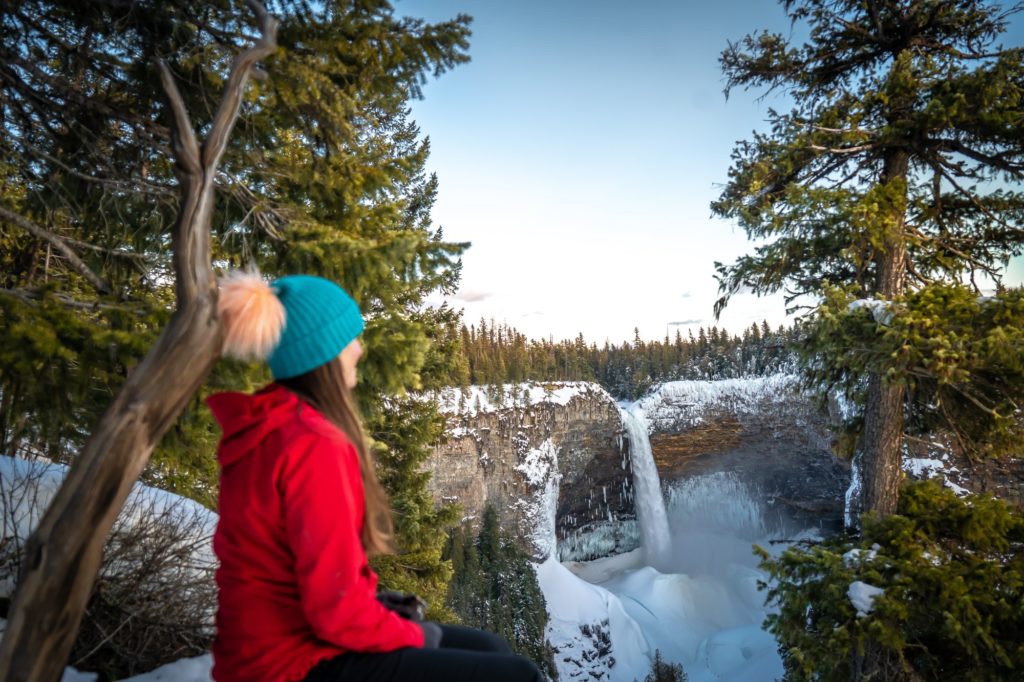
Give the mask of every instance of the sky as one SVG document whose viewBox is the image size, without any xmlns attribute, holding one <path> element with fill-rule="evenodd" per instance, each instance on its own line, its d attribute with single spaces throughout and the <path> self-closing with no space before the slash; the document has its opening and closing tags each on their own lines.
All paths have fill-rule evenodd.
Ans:
<svg viewBox="0 0 1024 682">
<path fill-rule="evenodd" d="M 484 318 L 507 322 L 532 338 L 573 338 L 582 332 L 588 341 L 620 343 L 638 332 L 646 340 L 717 324 L 735 333 L 766 318 L 773 326 L 786 322 L 783 298 L 737 295 L 716 323 L 712 308 L 717 295 L 714 262 L 730 263 L 754 248 L 740 227 L 711 216 L 709 205 L 723 189 L 735 143 L 765 129 L 768 108 L 786 109 L 785 101 L 735 89 L 726 99 L 718 57 L 729 41 L 763 29 L 791 33 L 781 6 L 768 0 L 668 1 L 609 2 L 600 0 L 398 0 L 398 13 L 440 22 L 461 13 L 473 15 L 470 61 L 426 84 L 423 100 L 412 103 L 412 115 L 432 144 L 428 170 L 437 173 L 441 188 L 432 216 L 449 240 L 473 243 L 464 256 L 460 291 L 448 301 L 463 310 L 467 324 Z M 1005 36 L 1008 44 L 1024 44 L 1021 21 Z M 1014 262 L 1007 281 L 1024 280 L 1024 264 Z"/>
</svg>

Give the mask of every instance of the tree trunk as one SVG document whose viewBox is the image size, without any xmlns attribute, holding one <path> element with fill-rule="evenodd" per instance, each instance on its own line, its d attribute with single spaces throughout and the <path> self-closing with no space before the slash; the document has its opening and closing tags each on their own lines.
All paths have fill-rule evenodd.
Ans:
<svg viewBox="0 0 1024 682">
<path fill-rule="evenodd" d="M 904 424 L 904 408 L 905 386 L 888 383 L 881 373 L 871 373 L 869 377 L 863 436 L 862 499 L 862 511 L 886 515 L 894 513 L 898 504 Z M 905 288 L 906 264 L 905 215 L 905 184 L 909 163 L 908 154 L 901 149 L 888 154 L 884 164 L 882 184 L 904 187 L 901 197 L 892 201 L 890 221 L 878 261 L 876 290 L 887 302 L 903 295 Z"/>
<path fill-rule="evenodd" d="M 56 682 L 62 675 L 101 561 L 104 541 L 151 452 L 201 384 L 221 352 L 222 336 L 216 312 L 217 290 L 210 259 L 210 219 L 214 196 L 214 177 L 231 130 L 237 118 L 243 90 L 256 62 L 274 50 L 276 23 L 256 1 L 249 1 L 261 22 L 262 39 L 235 59 L 208 140 L 200 147 L 189 124 L 188 114 L 167 67 L 161 64 L 161 76 L 174 118 L 174 146 L 177 175 L 182 188 L 181 210 L 172 235 L 176 276 L 177 310 L 152 349 L 127 380 L 97 426 L 38 527 L 27 542 L 19 583 L 0 648 L 0 677 L 6 681 Z"/>
<path fill-rule="evenodd" d="M 901 385 L 887 384 L 880 374 L 871 374 L 869 380 L 864 429 L 864 454 L 862 472 L 862 511 L 886 515 L 895 513 L 898 501 L 900 480 L 902 475 L 901 458 L 904 422 L 903 405 L 905 388 Z"/>
</svg>

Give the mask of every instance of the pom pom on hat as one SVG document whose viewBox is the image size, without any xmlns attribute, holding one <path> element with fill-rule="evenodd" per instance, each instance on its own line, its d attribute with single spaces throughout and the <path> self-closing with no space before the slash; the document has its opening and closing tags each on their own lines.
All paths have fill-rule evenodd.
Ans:
<svg viewBox="0 0 1024 682">
<path fill-rule="evenodd" d="M 285 308 L 270 285 L 261 278 L 258 272 L 235 271 L 220 280 L 219 287 L 218 312 L 224 328 L 224 355 L 243 360 L 266 360 L 279 343 L 286 321 Z"/>
</svg>

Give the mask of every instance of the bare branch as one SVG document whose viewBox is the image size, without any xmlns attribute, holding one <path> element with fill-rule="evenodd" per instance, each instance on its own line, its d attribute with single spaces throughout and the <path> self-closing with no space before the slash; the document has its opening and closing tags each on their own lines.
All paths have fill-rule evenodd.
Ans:
<svg viewBox="0 0 1024 682">
<path fill-rule="evenodd" d="M 146 270 L 145 266 L 147 262 L 147 257 L 139 253 L 127 251 L 121 251 L 100 246 L 87 242 L 71 238 L 65 238 L 66 242 L 75 246 L 86 249 L 112 257 L 124 259 L 128 260 L 139 269 L 141 273 L 145 274 Z"/>
<path fill-rule="evenodd" d="M 27 144 L 23 147 L 30 153 L 52 163 L 65 172 L 79 179 L 124 191 L 133 191 L 142 189 L 161 196 L 173 196 L 174 192 L 171 187 L 155 184 L 139 178 L 134 178 L 127 180 L 121 180 L 99 177 L 82 172 L 72 168 L 55 157 L 40 149 Z M 25 155 L 19 155 L 22 159 Z"/>
<path fill-rule="evenodd" d="M 987 207 L 982 204 L 974 193 L 969 191 L 961 186 L 952 175 L 939 166 L 938 168 L 943 177 L 950 182 L 957 192 L 966 198 L 989 219 L 1005 228 L 1012 230 L 1018 229 L 1011 225 L 1005 220 L 996 215 Z"/>
<path fill-rule="evenodd" d="M 938 237 L 921 232 L 919 229 L 907 226 L 908 233 L 923 240 L 937 244 L 941 248 L 947 250 L 966 261 L 971 265 L 973 269 L 981 270 L 998 281 L 1000 279 L 998 271 L 991 266 L 983 262 L 978 260 L 969 254 L 954 247 L 949 242 Z"/>
<path fill-rule="evenodd" d="M 182 97 L 174 81 L 172 73 L 167 65 L 163 60 L 159 60 L 157 64 L 161 79 L 161 83 L 172 111 L 172 137 L 176 163 L 186 173 L 190 175 L 200 173 L 200 159 L 199 146 L 189 120 L 189 116 Z"/>
<path fill-rule="evenodd" d="M 73 269 L 83 276 L 99 292 L 105 294 L 111 293 L 112 289 L 108 283 L 91 270 L 87 264 L 72 250 L 62 238 L 55 233 L 39 225 L 19 214 L 0 206 L 0 218 L 17 225 L 38 238 L 45 240 L 58 250 L 66 259 Z"/>
<path fill-rule="evenodd" d="M 967 146 L 958 140 L 937 139 L 932 142 L 938 147 L 949 151 L 961 154 L 971 159 L 1009 173 L 1019 175 L 1024 174 L 1024 163 L 1019 162 L 1015 163 L 1007 158 L 1007 154 L 1020 154 L 1016 150 L 995 155 L 987 154 Z"/>
</svg>

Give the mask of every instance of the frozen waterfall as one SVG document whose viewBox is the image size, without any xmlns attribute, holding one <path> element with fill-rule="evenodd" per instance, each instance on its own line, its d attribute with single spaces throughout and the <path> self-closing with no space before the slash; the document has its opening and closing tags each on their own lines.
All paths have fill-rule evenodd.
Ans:
<svg viewBox="0 0 1024 682">
<path fill-rule="evenodd" d="M 655 463 L 643 413 L 633 405 L 627 408 L 620 408 L 621 418 L 629 439 L 634 481 L 636 512 L 640 530 L 641 547 L 647 564 L 656 567 L 663 567 L 671 552 L 671 539 L 665 505 L 659 476 Z"/>
</svg>

